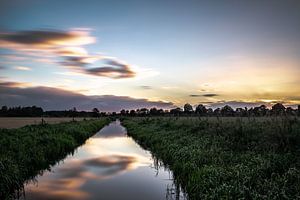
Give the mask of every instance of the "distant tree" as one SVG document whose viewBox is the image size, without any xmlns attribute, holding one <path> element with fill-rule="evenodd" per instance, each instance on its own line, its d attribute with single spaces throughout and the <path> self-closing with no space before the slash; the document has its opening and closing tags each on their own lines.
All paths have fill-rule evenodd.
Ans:
<svg viewBox="0 0 300 200">
<path fill-rule="evenodd" d="M 6 106 L 2 106 L 1 111 L 3 112 L 7 112 L 8 111 L 8 107 Z"/>
<path fill-rule="evenodd" d="M 216 116 L 220 116 L 221 112 L 221 109 L 220 108 L 216 108 L 213 112 L 214 115 Z"/>
<path fill-rule="evenodd" d="M 101 111 L 100 116 L 107 116 L 107 113 L 106 112 L 102 112 Z"/>
<path fill-rule="evenodd" d="M 149 114 L 149 110 L 146 108 L 142 108 L 139 110 L 139 114 L 143 116 L 144 116 L 148 114 Z"/>
<path fill-rule="evenodd" d="M 97 113 L 99 113 L 99 110 L 97 108 L 93 108 L 92 112 Z"/>
<path fill-rule="evenodd" d="M 178 107 L 170 110 L 170 114 L 178 116 L 179 115 L 182 113 L 182 109 Z"/>
<path fill-rule="evenodd" d="M 258 107 L 254 107 L 252 110 L 253 114 L 256 116 L 265 116 L 267 112 L 267 109 L 265 105 L 262 105 Z"/>
<path fill-rule="evenodd" d="M 298 105 L 298 116 L 300 116 L 300 105 Z"/>
<path fill-rule="evenodd" d="M 165 113 L 163 109 L 159 109 L 158 111 L 157 109 L 157 114 L 160 115 L 164 115 Z"/>
<path fill-rule="evenodd" d="M 157 115 L 158 115 L 158 110 L 154 107 L 150 109 L 149 114 L 154 116 Z"/>
<path fill-rule="evenodd" d="M 120 112 L 121 115 L 124 116 L 126 115 L 126 112 L 123 108 Z"/>
<path fill-rule="evenodd" d="M 276 104 L 272 106 L 272 114 L 275 115 L 281 115 L 285 114 L 285 109 L 284 105 L 280 103 L 276 103 Z"/>
<path fill-rule="evenodd" d="M 201 115 L 202 116 L 206 115 L 207 111 L 206 107 L 204 105 L 200 104 L 196 107 L 195 112 L 195 113 Z"/>
<path fill-rule="evenodd" d="M 212 116 L 213 114 L 213 109 L 212 108 L 208 108 L 207 110 L 207 114 L 208 116 Z"/>
<path fill-rule="evenodd" d="M 0 109 L 0 114 L 1 116 L 14 117 L 41 117 L 43 114 L 43 109 L 39 107 L 35 106 L 27 107 L 19 107 L 21 106 L 16 107 L 12 107 L 8 108 L 7 106 L 2 106 L 1 111 Z"/>
<path fill-rule="evenodd" d="M 100 117 L 100 112 L 97 108 L 93 108 L 92 110 L 93 114 L 93 117 Z"/>
<path fill-rule="evenodd" d="M 229 105 L 225 105 L 220 111 L 222 116 L 234 116 L 234 111 Z"/>
<path fill-rule="evenodd" d="M 193 108 L 192 105 L 191 105 L 188 103 L 187 102 L 184 106 L 184 112 L 187 113 L 192 113 L 193 112 Z"/>
<path fill-rule="evenodd" d="M 236 116 L 241 117 L 243 117 L 247 115 L 247 111 L 245 109 L 241 108 L 237 108 L 235 112 Z"/>
<path fill-rule="evenodd" d="M 134 110 L 130 110 L 130 114 L 129 112 L 130 116 L 135 116 L 136 115 L 136 111 Z"/>
<path fill-rule="evenodd" d="M 289 115 L 296 115 L 296 111 L 291 107 L 287 107 L 286 110 L 286 114 Z"/>
<path fill-rule="evenodd" d="M 76 107 L 73 107 L 70 111 L 72 119 L 72 121 L 75 121 L 75 117 L 77 116 L 77 111 Z"/>
</svg>

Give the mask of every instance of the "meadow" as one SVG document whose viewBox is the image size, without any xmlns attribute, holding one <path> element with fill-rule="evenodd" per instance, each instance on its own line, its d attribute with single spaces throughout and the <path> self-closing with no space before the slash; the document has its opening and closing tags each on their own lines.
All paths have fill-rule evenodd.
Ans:
<svg viewBox="0 0 300 200">
<path fill-rule="evenodd" d="M 123 125 L 127 128 L 128 134 L 132 137 L 143 147 L 150 150 L 156 158 L 173 171 L 176 180 L 183 188 L 188 195 L 190 199 L 300 199 L 300 119 L 296 117 L 247 117 L 243 118 L 235 117 L 139 117 L 133 118 L 125 117 L 122 121 Z"/>
<path fill-rule="evenodd" d="M 43 119 L 45 123 L 50 124 L 55 124 L 63 122 L 68 122 L 73 121 L 73 118 L 71 117 L 28 117 L 0 117 L 0 128 L 10 128 L 8 129 L 14 128 L 18 128 L 22 127 L 26 125 L 37 125 L 43 122 L 42 121 Z M 91 118 L 77 117 L 76 116 L 75 121 L 81 121 L 85 119 L 93 119 Z"/>
<path fill-rule="evenodd" d="M 69 154 L 73 152 L 75 148 L 83 144 L 87 138 L 89 138 L 110 121 L 107 117 L 102 119 L 92 120 L 86 120 L 78 122 L 69 122 L 57 124 L 48 124 L 30 125 L 16 129 L 0 129 L 0 199 L 11 199 L 16 195 L 15 191 L 22 189 L 24 182 L 28 181 L 52 166 Z"/>
</svg>

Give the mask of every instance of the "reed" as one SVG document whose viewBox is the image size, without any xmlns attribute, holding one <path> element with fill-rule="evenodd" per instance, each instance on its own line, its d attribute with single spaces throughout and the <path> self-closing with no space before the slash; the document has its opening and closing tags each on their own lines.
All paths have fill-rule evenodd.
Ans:
<svg viewBox="0 0 300 200">
<path fill-rule="evenodd" d="M 128 134 L 134 138 L 141 146 L 148 149 L 159 159 L 173 171 L 176 181 L 179 182 L 187 193 L 190 199 L 300 199 L 300 122 L 299 118 L 294 117 L 290 118 L 286 117 L 266 118 L 235 118 L 221 117 L 217 118 L 193 117 L 180 117 L 176 118 L 160 117 L 140 117 L 138 118 L 127 118 L 123 119 L 123 124 L 128 129 Z"/>
<path fill-rule="evenodd" d="M 75 148 L 83 144 L 87 138 L 89 138 L 110 121 L 108 120 L 110 119 L 104 118 L 99 120 L 87 120 L 79 122 L 72 122 L 49 125 L 49 124 L 32 125 L 17 129 L 0 129 L 0 199 L 12 199 L 16 196 L 16 191 L 22 189 L 24 183 L 54 165 L 69 154 L 73 152 Z"/>
</svg>

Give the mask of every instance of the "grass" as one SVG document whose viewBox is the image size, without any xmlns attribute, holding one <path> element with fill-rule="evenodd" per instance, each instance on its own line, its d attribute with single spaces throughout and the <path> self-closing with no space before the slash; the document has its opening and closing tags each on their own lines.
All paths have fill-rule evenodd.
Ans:
<svg viewBox="0 0 300 200">
<path fill-rule="evenodd" d="M 24 182 L 33 178 L 44 170 L 46 169 L 50 169 L 50 167 L 73 151 L 77 147 L 84 143 L 86 139 L 94 134 L 105 125 L 108 123 L 109 119 L 94 120 L 90 120 L 78 122 L 71 122 L 51 125 L 47 124 L 42 125 L 32 125 L 17 129 L 0 129 L 0 199 L 14 199 L 15 191 L 22 189 Z"/>
<path fill-rule="evenodd" d="M 159 117 L 141 117 L 139 118 L 124 118 L 123 123 L 128 130 L 128 134 L 134 138 L 140 145 L 152 151 L 153 155 L 158 158 L 174 172 L 176 182 L 179 182 L 187 193 L 190 199 L 300 199 L 300 118 L 214 118 L 182 117 L 177 118 Z"/>
<path fill-rule="evenodd" d="M 36 125 L 41 123 L 43 118 L 43 120 L 47 123 L 50 124 L 54 124 L 64 122 L 68 122 L 73 121 L 73 118 L 69 117 L 27 117 L 0 117 L 0 128 L 10 128 L 8 129 L 14 128 L 18 128 L 22 127 L 26 125 Z M 75 120 L 77 121 L 81 121 L 85 119 L 93 119 L 91 118 L 76 117 Z"/>
</svg>

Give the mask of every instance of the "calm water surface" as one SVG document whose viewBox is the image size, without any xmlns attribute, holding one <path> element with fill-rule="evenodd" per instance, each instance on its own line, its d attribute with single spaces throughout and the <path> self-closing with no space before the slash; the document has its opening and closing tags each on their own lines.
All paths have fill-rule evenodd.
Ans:
<svg viewBox="0 0 300 200">
<path fill-rule="evenodd" d="M 177 199 L 187 199 L 173 183 L 172 173 L 167 169 L 163 167 L 157 168 L 152 157 L 150 152 L 143 149 L 130 138 L 126 134 L 126 129 L 121 125 L 119 121 L 116 121 L 103 128 L 95 135 L 86 141 L 84 145 L 78 148 L 74 155 L 70 155 L 61 162 L 54 166 L 48 171 L 37 177 L 36 181 L 28 183 L 25 187 L 25 196 L 21 199 L 33 200 L 31 199 L 60 200 L 94 199 L 101 200 L 154 200 Z"/>
</svg>

